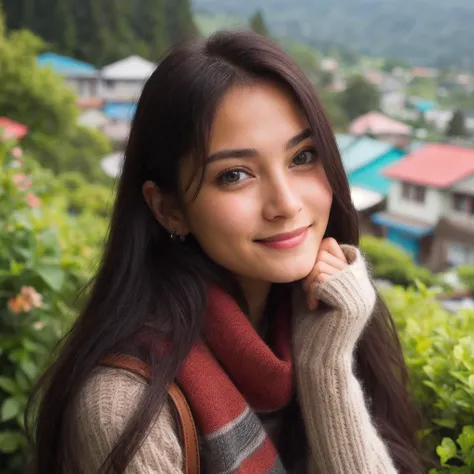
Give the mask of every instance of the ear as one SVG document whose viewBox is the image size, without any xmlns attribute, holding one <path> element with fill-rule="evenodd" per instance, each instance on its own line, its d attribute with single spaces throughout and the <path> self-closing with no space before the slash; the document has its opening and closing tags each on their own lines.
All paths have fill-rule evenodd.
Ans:
<svg viewBox="0 0 474 474">
<path fill-rule="evenodd" d="M 142 187 L 142 191 L 144 198 L 153 214 L 162 226 L 171 234 L 175 229 L 177 236 L 184 236 L 190 233 L 189 231 L 184 214 L 179 206 L 176 198 L 168 194 L 163 194 L 153 181 L 146 181 Z"/>
</svg>

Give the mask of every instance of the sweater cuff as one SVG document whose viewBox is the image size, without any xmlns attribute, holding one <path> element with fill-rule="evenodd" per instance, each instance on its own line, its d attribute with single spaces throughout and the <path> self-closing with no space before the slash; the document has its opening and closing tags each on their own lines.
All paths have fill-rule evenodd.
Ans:
<svg viewBox="0 0 474 474">
<path fill-rule="evenodd" d="M 368 317 L 372 311 L 374 307 L 376 299 L 376 293 L 369 276 L 365 261 L 359 249 L 355 247 L 346 245 L 340 245 L 348 261 L 349 265 L 326 281 L 313 286 L 312 290 L 317 298 L 331 307 L 338 309 L 345 315 L 350 315 L 353 317 Z"/>
</svg>

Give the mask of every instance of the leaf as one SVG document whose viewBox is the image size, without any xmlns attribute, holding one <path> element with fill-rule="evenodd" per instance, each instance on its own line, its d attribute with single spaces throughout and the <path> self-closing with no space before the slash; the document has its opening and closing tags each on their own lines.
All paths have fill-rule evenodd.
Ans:
<svg viewBox="0 0 474 474">
<path fill-rule="evenodd" d="M 457 449 L 456 445 L 452 439 L 448 438 L 443 438 L 441 445 L 438 446 L 436 450 L 437 454 L 439 455 L 442 466 L 446 466 L 447 461 L 448 461 L 457 455 Z"/>
<path fill-rule="evenodd" d="M 55 265 L 41 265 L 35 268 L 36 273 L 40 276 L 45 283 L 54 291 L 60 291 L 63 285 L 65 278 L 65 274 L 63 270 L 59 266 Z"/>
<path fill-rule="evenodd" d="M 467 455 L 470 450 L 474 448 L 474 425 L 467 425 L 469 426 L 464 426 L 462 432 L 458 438 L 457 442 L 461 448 L 463 454 Z"/>
<path fill-rule="evenodd" d="M 6 399 L 2 406 L 1 413 L 2 421 L 7 421 L 11 419 L 16 417 L 19 414 L 20 410 L 20 404 L 19 404 L 17 399 L 13 398 L 10 398 Z"/>
<path fill-rule="evenodd" d="M 468 379 L 468 385 L 474 392 L 474 375 L 470 375 Z"/>
<path fill-rule="evenodd" d="M 453 429 L 455 428 L 457 423 L 456 419 L 433 419 L 432 421 L 439 426 L 448 428 Z"/>
<path fill-rule="evenodd" d="M 6 377 L 0 376 L 0 388 L 9 394 L 15 394 L 17 390 L 17 387 L 13 379 L 8 378 Z"/>
<path fill-rule="evenodd" d="M 7 453 L 12 453 L 20 449 L 26 442 L 25 438 L 19 433 L 11 431 L 4 431 L 0 433 L 0 452 Z"/>
</svg>

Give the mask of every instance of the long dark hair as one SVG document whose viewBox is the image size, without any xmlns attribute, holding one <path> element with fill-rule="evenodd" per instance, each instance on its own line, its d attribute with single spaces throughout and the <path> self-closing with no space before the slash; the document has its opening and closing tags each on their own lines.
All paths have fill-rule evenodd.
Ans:
<svg viewBox="0 0 474 474">
<path fill-rule="evenodd" d="M 167 358 L 149 358 L 153 380 L 136 416 L 128 426 L 108 460 L 109 472 L 123 473 L 144 437 L 151 421 L 164 404 L 168 385 L 176 376 L 182 362 L 198 334 L 206 304 L 206 280 L 215 279 L 235 293 L 238 289 L 225 270 L 211 263 L 192 239 L 184 245 L 174 242 L 153 216 L 142 195 L 142 184 L 148 180 L 154 181 L 162 192 L 179 196 L 178 175 L 182 158 L 192 153 L 196 161 L 196 172 L 202 172 L 215 111 L 226 92 L 235 85 L 258 81 L 271 81 L 286 89 L 299 104 L 313 133 L 334 197 L 326 234 L 343 243 L 357 245 L 359 236 L 357 215 L 352 203 L 349 187 L 332 130 L 312 85 L 295 63 L 271 41 L 251 32 L 220 32 L 207 39 L 193 41 L 177 46 L 164 58 L 146 84 L 139 100 L 127 147 L 108 237 L 101 265 L 91 285 L 87 302 L 76 323 L 63 342 L 57 359 L 40 381 L 35 394 L 42 393 L 36 417 L 30 412 L 31 431 L 35 434 L 33 448 L 33 471 L 37 474 L 80 472 L 70 429 L 75 398 L 98 363 L 109 353 L 115 351 L 146 326 L 151 334 L 155 327 L 166 324 L 170 327 L 173 351 Z M 371 324 L 364 333 L 356 355 L 358 373 L 369 401 L 371 413 L 401 473 L 422 473 L 416 439 L 417 419 L 406 388 L 407 374 L 397 334 L 387 309 L 379 299 Z"/>
</svg>

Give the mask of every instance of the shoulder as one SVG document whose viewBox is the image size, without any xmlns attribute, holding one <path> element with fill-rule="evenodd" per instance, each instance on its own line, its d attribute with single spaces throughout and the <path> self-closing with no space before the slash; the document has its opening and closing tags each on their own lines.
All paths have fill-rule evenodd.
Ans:
<svg viewBox="0 0 474 474">
<path fill-rule="evenodd" d="M 85 471 L 97 470 L 110 453 L 139 406 L 148 386 L 142 378 L 127 371 L 113 368 L 99 367 L 91 375 L 77 397 L 74 407 L 74 434 L 77 438 L 78 444 L 83 450 L 81 457 L 86 464 Z M 152 423 L 148 434 L 128 469 L 126 473 L 151 472 L 157 473 L 164 472 L 176 473 L 181 472 L 182 460 L 182 453 L 176 426 L 171 407 L 168 401 Z"/>
</svg>

